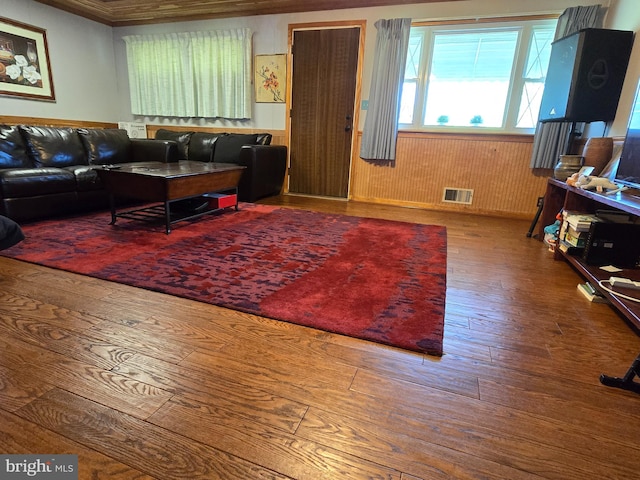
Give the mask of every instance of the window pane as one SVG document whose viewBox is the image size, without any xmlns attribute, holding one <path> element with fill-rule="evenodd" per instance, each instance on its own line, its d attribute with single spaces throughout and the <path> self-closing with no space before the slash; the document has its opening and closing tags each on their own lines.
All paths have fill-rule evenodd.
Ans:
<svg viewBox="0 0 640 480">
<path fill-rule="evenodd" d="M 524 85 L 520 102 L 516 126 L 518 128 L 536 128 L 544 84 L 551 52 L 551 45 L 555 32 L 555 28 L 548 26 L 546 27 L 534 27 L 532 30 L 530 46 L 527 58 L 527 63 L 524 75 Z"/>
<path fill-rule="evenodd" d="M 411 124 L 413 120 L 414 109 L 417 87 L 416 81 L 405 81 L 403 85 L 400 108 L 399 123 L 404 124 Z"/>
<path fill-rule="evenodd" d="M 502 127 L 518 38 L 518 31 L 513 30 L 499 31 L 485 31 L 435 33 L 434 37 L 431 70 L 428 85 L 424 125 L 436 125 L 440 116 L 448 116 L 450 126 L 469 126 Z"/>
<path fill-rule="evenodd" d="M 555 32 L 555 29 L 551 27 L 533 27 L 531 37 L 531 42 L 527 58 L 527 66 L 524 74 L 524 78 L 531 79 L 545 79 L 551 53 L 551 46 Z"/>
<path fill-rule="evenodd" d="M 525 81 L 519 108 L 518 118 L 516 126 L 518 128 L 536 128 L 544 86 L 544 82 L 529 81 Z"/>
<path fill-rule="evenodd" d="M 420 61 L 422 53 L 423 35 L 416 35 L 414 34 L 410 36 L 407 54 L 405 73 L 405 79 L 416 79 L 419 75 L 419 71 Z"/>
<path fill-rule="evenodd" d="M 404 124 L 409 124 L 413 123 L 414 112 L 416 99 L 417 85 L 417 80 L 419 76 L 423 41 L 424 36 L 421 34 L 411 34 L 408 46 L 407 56 L 400 108 L 399 123 Z"/>
</svg>

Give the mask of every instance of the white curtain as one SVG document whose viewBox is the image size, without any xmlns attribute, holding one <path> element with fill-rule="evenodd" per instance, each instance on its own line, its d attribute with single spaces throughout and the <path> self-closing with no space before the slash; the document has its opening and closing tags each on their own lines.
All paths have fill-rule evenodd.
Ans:
<svg viewBox="0 0 640 480">
<path fill-rule="evenodd" d="M 363 131 L 360 157 L 369 160 L 390 162 L 395 160 L 400 104 L 411 24 L 411 19 L 407 18 L 400 19 L 379 20 L 374 24 L 377 29 L 376 46 L 371 86 L 369 96 L 369 105 Z"/>
<path fill-rule="evenodd" d="M 558 163 L 559 155 L 567 153 L 571 138 L 572 122 L 545 122 L 538 124 L 534 138 L 533 151 L 530 166 L 532 168 L 552 168 Z M 607 10 L 599 5 L 572 7 L 565 10 L 559 18 L 554 38 L 557 40 L 585 28 L 602 28 L 604 16 Z"/>
<path fill-rule="evenodd" d="M 230 119 L 251 119 L 252 91 L 251 32 L 248 28 L 222 31 L 174 33 L 151 35 L 123 36 L 126 46 L 132 113 L 136 115 L 186 117 L 218 117 Z"/>
</svg>

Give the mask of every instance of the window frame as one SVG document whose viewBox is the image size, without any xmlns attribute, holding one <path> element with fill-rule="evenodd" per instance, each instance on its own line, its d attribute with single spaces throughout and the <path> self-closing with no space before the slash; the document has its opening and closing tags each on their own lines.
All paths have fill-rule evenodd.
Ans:
<svg viewBox="0 0 640 480">
<path fill-rule="evenodd" d="M 533 29 L 542 25 L 555 27 L 560 14 L 531 15 L 510 17 L 491 17 L 472 19 L 460 19 L 436 21 L 413 22 L 411 35 L 418 33 L 424 36 L 416 80 L 416 92 L 412 123 L 399 123 L 399 130 L 406 132 L 437 132 L 495 134 L 534 134 L 535 126 L 531 128 L 516 127 L 523 92 L 526 81 L 531 80 L 525 77 L 531 46 Z M 433 55 L 433 39 L 436 32 L 466 31 L 497 31 L 518 30 L 518 35 L 515 58 L 512 68 L 504 115 L 504 124 L 500 127 L 451 126 L 445 125 L 422 125 L 427 105 L 427 81 L 429 77 Z M 544 83 L 544 78 L 539 81 Z"/>
</svg>

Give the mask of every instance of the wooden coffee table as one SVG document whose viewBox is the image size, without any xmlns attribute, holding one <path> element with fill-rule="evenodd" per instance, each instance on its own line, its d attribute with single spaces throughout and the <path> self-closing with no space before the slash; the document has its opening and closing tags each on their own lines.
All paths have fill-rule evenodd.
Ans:
<svg viewBox="0 0 640 480">
<path fill-rule="evenodd" d="M 245 167 L 234 164 L 208 163 L 193 161 L 182 161 L 173 163 L 151 162 L 144 162 L 133 164 L 106 166 L 97 170 L 100 177 L 110 197 L 111 215 L 111 224 L 115 224 L 118 217 L 151 221 L 163 216 L 167 235 L 171 232 L 171 225 L 179 221 L 195 218 L 221 209 L 207 209 L 195 212 L 172 212 L 171 205 L 178 201 L 201 196 L 208 193 L 217 193 L 228 192 L 236 195 L 235 209 L 238 210 L 237 197 L 237 187 L 241 176 Z M 129 210 L 117 213 L 115 196 L 124 197 L 159 204 Z"/>
</svg>

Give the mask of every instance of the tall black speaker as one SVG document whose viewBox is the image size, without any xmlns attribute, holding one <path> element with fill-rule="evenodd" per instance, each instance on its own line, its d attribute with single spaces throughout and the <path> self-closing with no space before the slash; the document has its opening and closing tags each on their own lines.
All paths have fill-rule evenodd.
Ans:
<svg viewBox="0 0 640 480">
<path fill-rule="evenodd" d="M 581 30 L 573 34 L 553 42 L 538 121 L 560 121 L 579 122 L 612 121 L 615 116 L 633 44 L 634 36 L 633 31 L 626 31 L 590 28 Z"/>
</svg>

